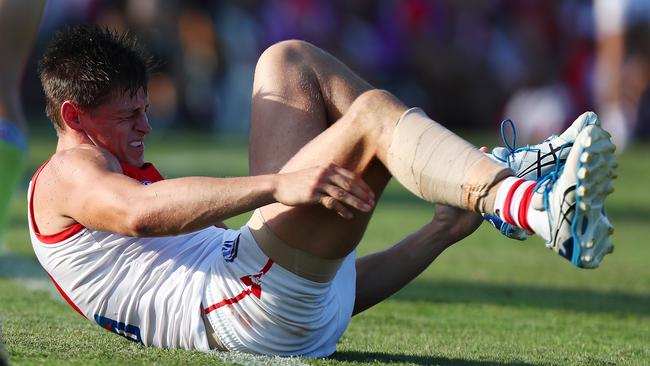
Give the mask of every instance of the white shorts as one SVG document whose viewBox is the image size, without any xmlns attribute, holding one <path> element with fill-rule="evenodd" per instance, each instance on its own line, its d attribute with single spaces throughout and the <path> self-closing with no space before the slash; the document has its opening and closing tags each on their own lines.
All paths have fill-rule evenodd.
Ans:
<svg viewBox="0 0 650 366">
<path fill-rule="evenodd" d="M 312 357 L 326 357 L 335 352 L 337 342 L 347 327 L 351 318 L 355 299 L 356 273 L 354 252 L 348 255 L 343 261 L 333 280 L 324 283 L 305 279 L 283 268 L 264 254 L 253 237 L 249 228 L 245 226 L 238 231 L 228 230 L 224 235 L 224 241 L 219 249 L 222 253 L 206 280 L 206 286 L 202 303 L 204 312 L 222 345 L 230 351 L 285 356 L 298 355 Z"/>
</svg>

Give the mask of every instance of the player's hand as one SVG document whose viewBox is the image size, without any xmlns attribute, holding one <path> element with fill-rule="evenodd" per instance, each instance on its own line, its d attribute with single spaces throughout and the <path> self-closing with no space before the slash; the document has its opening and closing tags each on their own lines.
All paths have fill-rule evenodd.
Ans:
<svg viewBox="0 0 650 366">
<path fill-rule="evenodd" d="M 274 197 L 279 202 L 289 206 L 294 206 L 314 204 L 320 204 L 327 208 L 335 211 L 342 217 L 348 219 L 354 218 L 350 208 L 354 208 L 363 212 L 370 212 L 375 204 L 373 191 L 363 180 L 354 173 L 350 171 L 332 164 L 327 165 L 311 168 L 289 173 L 277 174 L 278 181 Z"/>
</svg>

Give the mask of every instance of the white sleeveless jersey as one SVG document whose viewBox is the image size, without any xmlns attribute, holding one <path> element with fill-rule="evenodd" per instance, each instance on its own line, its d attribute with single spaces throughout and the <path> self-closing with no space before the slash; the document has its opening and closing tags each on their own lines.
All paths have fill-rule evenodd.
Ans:
<svg viewBox="0 0 650 366">
<path fill-rule="evenodd" d="M 28 197 L 28 221 L 33 248 L 39 261 L 61 294 L 76 311 L 89 320 L 95 322 L 104 328 L 136 342 L 157 347 L 208 350 L 209 346 L 200 312 L 205 282 L 220 253 L 218 248 L 231 231 L 212 227 L 188 234 L 168 237 L 139 238 L 89 229 L 78 224 L 54 235 L 41 235 L 33 219 L 32 201 L 34 186 L 42 167 L 30 182 Z M 148 164 L 141 169 L 123 165 L 124 174 L 146 184 L 163 179 L 152 164 Z"/>
</svg>

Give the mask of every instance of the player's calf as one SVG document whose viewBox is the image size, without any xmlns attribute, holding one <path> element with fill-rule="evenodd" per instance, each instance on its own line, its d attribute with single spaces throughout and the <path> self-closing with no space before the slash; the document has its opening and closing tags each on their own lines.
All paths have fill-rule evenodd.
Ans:
<svg viewBox="0 0 650 366">
<path fill-rule="evenodd" d="M 386 164 L 390 172 L 400 183 L 417 196 L 431 202 L 439 203 L 484 213 L 492 204 L 493 195 L 490 191 L 499 181 L 514 174 L 509 168 L 489 158 L 475 147 L 431 119 L 420 108 L 413 108 L 406 111 L 399 120 L 393 131 Z"/>
</svg>

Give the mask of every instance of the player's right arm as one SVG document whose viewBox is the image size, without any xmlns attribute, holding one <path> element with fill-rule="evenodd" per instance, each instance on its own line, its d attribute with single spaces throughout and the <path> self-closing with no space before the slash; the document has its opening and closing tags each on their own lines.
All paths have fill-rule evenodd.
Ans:
<svg viewBox="0 0 650 366">
<path fill-rule="evenodd" d="M 308 169 L 292 173 L 230 178 L 190 177 L 163 180 L 149 185 L 142 185 L 138 181 L 123 175 L 116 159 L 109 153 L 94 147 L 83 146 L 57 153 L 47 166 L 47 182 L 53 186 L 48 191 L 54 196 L 50 200 L 59 219 L 82 224 L 86 227 L 133 236 L 155 236 L 172 235 L 198 230 L 215 224 L 225 219 L 274 202 L 295 206 L 299 205 L 320 204 L 337 211 L 343 217 L 351 217 L 350 207 L 363 211 L 369 211 L 374 203 L 372 191 L 363 181 L 350 172 L 340 168 L 331 166 Z"/>
</svg>

